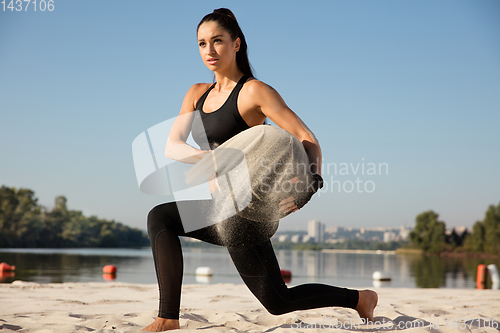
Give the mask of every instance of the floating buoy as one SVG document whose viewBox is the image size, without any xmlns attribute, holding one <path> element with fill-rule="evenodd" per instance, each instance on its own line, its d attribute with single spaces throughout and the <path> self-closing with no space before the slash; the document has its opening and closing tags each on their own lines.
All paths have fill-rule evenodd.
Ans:
<svg viewBox="0 0 500 333">
<path fill-rule="evenodd" d="M 116 266 L 112 265 L 107 265 L 103 267 L 103 272 L 107 274 L 116 274 L 117 270 Z"/>
<path fill-rule="evenodd" d="M 391 282 L 389 281 L 383 281 L 377 280 L 373 280 L 372 283 L 373 287 L 378 288 L 387 287 L 391 285 Z"/>
<path fill-rule="evenodd" d="M 500 289 L 500 276 L 497 268 L 495 264 L 491 264 L 487 266 L 487 267 L 492 283 L 492 289 Z"/>
<path fill-rule="evenodd" d="M 15 276 L 15 272 L 13 271 L 4 271 L 0 270 L 0 282 L 2 282 L 10 278 L 16 277 Z"/>
<path fill-rule="evenodd" d="M 103 279 L 108 281 L 112 281 L 116 279 L 116 274 L 110 273 L 104 273 L 103 275 Z"/>
<path fill-rule="evenodd" d="M 391 277 L 382 272 L 378 271 L 375 271 L 372 276 L 372 279 L 376 281 L 391 281 Z"/>
<path fill-rule="evenodd" d="M 213 276 L 213 269 L 209 267 L 198 267 L 196 270 L 195 274 L 201 276 Z"/>
<path fill-rule="evenodd" d="M 3 262 L 1 263 L 0 264 L 0 271 L 11 271 L 15 270 L 15 266 L 13 264 L 12 266 L 4 262 Z"/>
<path fill-rule="evenodd" d="M 292 276 L 292 275 L 291 271 L 287 270 L 281 270 L 281 276 L 284 278 L 291 278 Z"/>
<path fill-rule="evenodd" d="M 500 283 L 500 276 L 497 268 L 495 264 L 491 264 L 487 266 L 488 271 L 490 275 L 492 282 L 495 283 L 495 282 Z"/>
<path fill-rule="evenodd" d="M 281 270 L 281 274 L 284 282 L 286 283 L 290 283 L 291 281 L 292 275 L 291 271 L 287 270 Z"/>
<path fill-rule="evenodd" d="M 486 265 L 482 264 L 479 264 L 477 270 L 477 289 L 485 289 L 486 287 L 487 272 L 487 268 Z"/>
<path fill-rule="evenodd" d="M 196 282 L 206 284 L 208 284 L 212 282 L 213 278 L 212 276 L 196 275 L 195 278 Z"/>
</svg>

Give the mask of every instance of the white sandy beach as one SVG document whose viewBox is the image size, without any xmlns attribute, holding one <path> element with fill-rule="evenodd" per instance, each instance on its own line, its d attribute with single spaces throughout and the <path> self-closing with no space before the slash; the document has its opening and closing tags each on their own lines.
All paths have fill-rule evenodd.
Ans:
<svg viewBox="0 0 500 333">
<path fill-rule="evenodd" d="M 270 315 L 244 285 L 226 284 L 210 285 L 183 285 L 180 323 L 182 332 L 200 331 L 207 332 L 323 332 L 331 331 L 346 332 L 402 331 L 413 332 L 499 332 L 500 308 L 500 290 L 440 289 L 421 289 L 371 288 L 379 292 L 379 302 L 375 314 L 376 323 L 372 325 L 359 325 L 357 313 L 353 310 L 340 308 L 326 308 L 295 312 L 280 316 Z M 110 282 L 45 284 L 16 281 L 11 284 L 0 284 L 0 329 L 5 332 L 137 332 L 152 322 L 157 313 L 158 301 L 157 284 L 133 284 Z"/>
</svg>

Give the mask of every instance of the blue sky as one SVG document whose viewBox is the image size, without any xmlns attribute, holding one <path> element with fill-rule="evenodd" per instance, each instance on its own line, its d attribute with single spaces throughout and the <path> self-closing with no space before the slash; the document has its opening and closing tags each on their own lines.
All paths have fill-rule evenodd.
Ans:
<svg viewBox="0 0 500 333">
<path fill-rule="evenodd" d="M 363 227 L 413 225 L 417 214 L 432 208 L 450 226 L 469 226 L 483 217 L 487 207 L 500 202 L 500 19 L 500 1 L 313 1 L 309 2 L 159 1 L 54 1 L 55 11 L 0 11 L 0 185 L 33 189 L 41 204 L 51 208 L 56 195 L 66 195 L 70 209 L 82 210 L 86 214 L 115 220 L 144 229 L 148 210 L 165 199 L 160 196 L 149 196 L 140 192 L 135 178 L 131 148 L 132 140 L 147 128 L 177 115 L 185 93 L 194 82 L 212 82 L 212 74 L 201 62 L 196 41 L 196 27 L 201 18 L 215 8 L 226 7 L 233 10 L 247 39 L 250 61 L 258 78 L 276 88 L 287 103 L 316 134 L 322 146 L 325 164 L 387 163 L 388 173 L 372 175 L 324 173 L 325 182 L 330 185 L 337 181 L 347 189 L 328 191 L 316 196 L 306 207 L 282 221 L 280 229 L 306 229 L 308 219 L 318 218 L 328 225 Z M 347 192 L 357 179 L 362 185 L 372 181 L 376 189 L 372 193 Z"/>
</svg>

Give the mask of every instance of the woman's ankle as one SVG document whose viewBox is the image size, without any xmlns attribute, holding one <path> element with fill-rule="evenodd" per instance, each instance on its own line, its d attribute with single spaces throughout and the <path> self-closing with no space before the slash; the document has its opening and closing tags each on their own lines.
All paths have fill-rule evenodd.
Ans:
<svg viewBox="0 0 500 333">
<path fill-rule="evenodd" d="M 161 332 L 171 330 L 179 329 L 180 327 L 179 320 L 177 319 L 167 319 L 159 317 L 157 317 L 153 323 L 142 329 L 144 331 L 157 332 Z"/>
</svg>

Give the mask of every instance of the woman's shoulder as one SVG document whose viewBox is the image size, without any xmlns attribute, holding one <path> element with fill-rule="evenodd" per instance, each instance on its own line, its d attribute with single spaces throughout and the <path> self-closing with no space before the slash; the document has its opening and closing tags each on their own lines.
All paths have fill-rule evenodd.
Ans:
<svg viewBox="0 0 500 333">
<path fill-rule="evenodd" d="M 260 80 L 256 79 L 252 77 L 247 80 L 244 85 L 244 89 L 246 90 L 246 93 L 254 98 L 261 97 L 269 97 L 270 94 L 277 94 L 277 91 L 270 85 Z"/>
<path fill-rule="evenodd" d="M 202 94 L 207 90 L 208 90 L 213 83 L 197 83 L 193 85 L 192 85 L 188 91 L 188 94 L 194 94 L 194 95 L 202 93 L 200 94 Z"/>
<path fill-rule="evenodd" d="M 249 92 L 252 92 L 257 93 L 269 90 L 275 90 L 270 85 L 262 81 L 252 77 L 250 77 L 245 83 L 246 88 L 248 88 Z"/>
<path fill-rule="evenodd" d="M 191 105 L 193 105 L 193 109 L 195 108 L 198 101 L 205 92 L 209 89 L 212 84 L 208 83 L 197 83 L 190 87 L 190 88 L 186 94 L 185 98 L 185 102 L 187 102 Z"/>
</svg>

